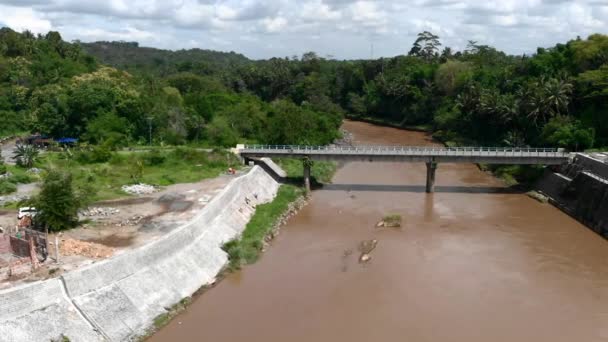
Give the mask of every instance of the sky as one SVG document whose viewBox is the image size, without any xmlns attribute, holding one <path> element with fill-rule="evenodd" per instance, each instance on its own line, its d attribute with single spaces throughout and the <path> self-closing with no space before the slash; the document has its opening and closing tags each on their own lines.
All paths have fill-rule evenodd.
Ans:
<svg viewBox="0 0 608 342">
<path fill-rule="evenodd" d="M 463 50 L 469 40 L 492 46 L 511 54 L 533 53 L 537 47 L 550 47 L 577 37 L 586 37 L 593 33 L 608 33 L 608 0 L 366 0 L 0 0 L 0 26 L 7 26 L 17 31 L 29 30 L 35 33 L 45 33 L 51 30 L 59 31 L 66 41 L 79 40 L 86 42 L 102 40 L 138 41 L 141 45 L 173 50 L 195 48 L 240 52 L 253 59 L 299 55 L 308 51 L 316 51 L 320 56 L 340 59 L 348 59 L 388 57 L 407 53 L 419 32 L 427 30 L 439 35 L 444 46 L 449 46 L 454 50 Z"/>
</svg>

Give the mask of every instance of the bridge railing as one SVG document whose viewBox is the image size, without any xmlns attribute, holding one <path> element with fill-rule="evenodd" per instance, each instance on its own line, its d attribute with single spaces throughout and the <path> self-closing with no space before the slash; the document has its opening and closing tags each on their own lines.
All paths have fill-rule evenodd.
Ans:
<svg viewBox="0 0 608 342">
<path fill-rule="evenodd" d="M 451 147 L 429 146 L 331 146 L 279 145 L 245 145 L 241 152 L 248 152 L 253 153 L 257 152 L 295 154 L 305 154 L 309 153 L 328 154 L 336 153 L 341 154 L 386 154 L 425 155 L 493 155 L 518 156 L 533 156 L 564 157 L 569 154 L 562 149 L 550 148 L 530 148 L 508 147 Z"/>
</svg>

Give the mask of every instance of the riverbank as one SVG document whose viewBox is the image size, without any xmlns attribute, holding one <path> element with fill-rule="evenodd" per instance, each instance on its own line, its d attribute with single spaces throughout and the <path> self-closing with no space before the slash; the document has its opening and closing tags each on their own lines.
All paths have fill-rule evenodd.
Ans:
<svg viewBox="0 0 608 342">
<path fill-rule="evenodd" d="M 275 197 L 280 185 L 258 167 L 254 167 L 249 173 L 234 180 L 219 194 L 191 221 L 152 243 L 80 269 L 66 273 L 57 278 L 28 284 L 0 291 L 0 336 L 12 341 L 52 340 L 62 335 L 74 341 L 126 340 L 145 333 L 146 329 L 154 324 L 154 320 L 184 298 L 188 298 L 199 289 L 215 282 L 216 277 L 228 263 L 228 254 L 221 249 L 223 244 L 242 234 L 257 206 L 272 201 Z"/>
<path fill-rule="evenodd" d="M 431 132 L 433 127 L 429 124 L 413 125 L 401 125 L 400 123 L 394 122 L 389 121 L 371 117 L 363 117 L 359 116 L 347 115 L 346 118 L 353 121 L 358 121 L 372 124 L 377 126 L 394 128 L 412 131 L 421 132 Z"/>
</svg>

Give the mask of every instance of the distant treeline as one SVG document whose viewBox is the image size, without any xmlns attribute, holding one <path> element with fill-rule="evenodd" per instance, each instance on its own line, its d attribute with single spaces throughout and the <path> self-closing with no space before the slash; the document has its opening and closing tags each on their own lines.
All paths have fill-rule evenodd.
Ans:
<svg viewBox="0 0 608 342">
<path fill-rule="evenodd" d="M 374 119 L 401 126 L 422 125 L 429 127 L 443 140 L 458 144 L 555 146 L 577 150 L 608 145 L 608 36 L 598 34 L 537 51 L 533 56 L 510 56 L 491 47 L 471 41 L 465 51 L 453 51 L 448 47 L 442 49 L 439 37 L 427 32 L 420 33 L 407 55 L 375 60 L 341 61 L 322 58 L 312 52 L 296 57 L 254 61 L 234 52 L 226 53 L 198 49 L 174 51 L 145 48 L 131 42 L 65 43 L 57 32 L 35 36 L 28 32 L 20 33 L 5 28 L 0 30 L 0 115 L 3 119 L 0 134 L 23 131 L 34 131 L 54 136 L 74 136 L 91 142 L 112 145 L 146 143 L 151 126 L 153 142 L 172 144 L 195 143 L 223 146 L 233 145 L 240 141 L 279 144 L 325 144 L 337 137 L 340 123 L 344 116 Z"/>
</svg>

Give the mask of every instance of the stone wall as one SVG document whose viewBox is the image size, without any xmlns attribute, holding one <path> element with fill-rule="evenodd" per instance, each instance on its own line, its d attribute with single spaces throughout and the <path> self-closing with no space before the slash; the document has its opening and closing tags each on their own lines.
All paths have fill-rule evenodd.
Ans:
<svg viewBox="0 0 608 342">
<path fill-rule="evenodd" d="M 216 276 L 228 262 L 228 257 L 221 247 L 224 243 L 240 236 L 254 212 L 256 205 L 271 201 L 276 195 L 279 184 L 260 168 L 256 166 L 246 175 L 234 180 L 204 208 L 194 220 L 152 243 L 117 256 L 65 274 L 61 278 L 30 284 L 28 290 L 17 288 L 0 291 L 0 310 L 7 308 L 7 313 L 0 313 L 0 336 L 7 341 L 47 341 L 63 333 L 73 341 L 93 341 L 97 340 L 122 341 L 143 334 L 157 316 L 182 299 L 191 295 L 198 289 L 215 281 Z"/>
</svg>

